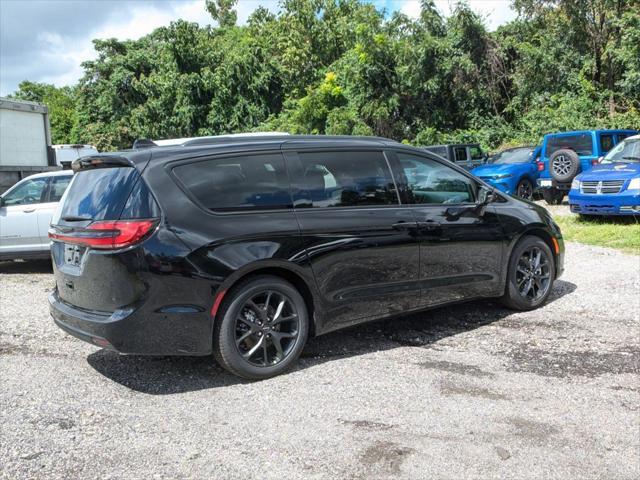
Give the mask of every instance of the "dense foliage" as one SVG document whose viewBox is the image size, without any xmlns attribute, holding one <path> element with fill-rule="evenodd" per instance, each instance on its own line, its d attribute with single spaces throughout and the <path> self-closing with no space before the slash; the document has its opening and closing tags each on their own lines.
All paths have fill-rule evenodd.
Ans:
<svg viewBox="0 0 640 480">
<path fill-rule="evenodd" d="M 54 141 L 90 142 L 105 150 L 130 147 L 135 138 L 166 138 L 261 130 L 275 130 L 299 133 L 380 135 L 419 144 L 474 140 L 491 149 L 504 144 L 537 142 L 546 131 L 602 127 L 640 127 L 640 0 L 514 0 L 519 18 L 489 33 L 481 19 L 464 3 L 457 4 L 451 16 L 443 19 L 431 0 L 423 0 L 421 16 L 414 20 L 398 12 L 382 12 L 361 0 L 282 0 L 277 16 L 259 7 L 244 26 L 236 25 L 235 0 L 206 0 L 206 8 L 219 25 L 218 29 L 178 20 L 136 41 L 94 40 L 98 58 L 83 64 L 85 75 L 73 89 L 23 82 L 15 96 L 50 104 Z"/>
</svg>

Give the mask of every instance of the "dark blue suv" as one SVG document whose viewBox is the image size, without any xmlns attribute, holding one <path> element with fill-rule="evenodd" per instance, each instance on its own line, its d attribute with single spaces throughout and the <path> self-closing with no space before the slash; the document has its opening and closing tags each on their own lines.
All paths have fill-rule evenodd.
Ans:
<svg viewBox="0 0 640 480">
<path fill-rule="evenodd" d="M 570 189 L 572 180 L 580 173 L 589 170 L 616 145 L 625 138 L 638 133 L 633 130 L 583 130 L 577 131 L 549 134 L 545 135 L 542 145 L 542 152 L 537 166 L 540 173 L 537 184 L 547 204 L 560 204 Z"/>
</svg>

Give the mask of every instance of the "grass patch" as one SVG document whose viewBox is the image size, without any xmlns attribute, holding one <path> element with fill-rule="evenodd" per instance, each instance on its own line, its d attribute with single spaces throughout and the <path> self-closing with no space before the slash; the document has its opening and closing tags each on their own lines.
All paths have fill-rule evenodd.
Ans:
<svg viewBox="0 0 640 480">
<path fill-rule="evenodd" d="M 625 252 L 640 255 L 640 220 L 629 217 L 604 217 L 582 218 L 575 215 L 560 215 L 553 218 L 560 227 L 565 240 L 606 247 L 615 248 Z"/>
</svg>

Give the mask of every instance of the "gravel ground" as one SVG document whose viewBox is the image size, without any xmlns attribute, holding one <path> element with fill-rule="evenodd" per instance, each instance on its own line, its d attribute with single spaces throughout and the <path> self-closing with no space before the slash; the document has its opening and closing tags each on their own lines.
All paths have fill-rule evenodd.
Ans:
<svg viewBox="0 0 640 480">
<path fill-rule="evenodd" d="M 222 371 L 210 358 L 153 358 L 120 356 L 98 349 L 64 334 L 49 320 L 45 295 L 54 282 L 46 264 L 5 264 L 0 267 L 0 478 L 223 478 L 227 479 L 308 478 L 477 478 L 640 479 L 640 258 L 600 248 L 568 243 L 566 275 L 556 283 L 550 303 L 535 312 L 513 313 L 490 302 L 477 302 L 363 326 L 312 340 L 295 372 L 258 383 L 242 382 Z"/>
</svg>

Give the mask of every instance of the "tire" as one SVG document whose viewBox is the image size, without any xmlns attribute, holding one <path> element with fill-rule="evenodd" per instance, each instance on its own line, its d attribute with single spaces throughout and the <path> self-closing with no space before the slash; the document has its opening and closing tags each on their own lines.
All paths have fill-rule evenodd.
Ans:
<svg viewBox="0 0 640 480">
<path fill-rule="evenodd" d="M 516 190 L 516 195 L 520 198 L 530 201 L 533 201 L 533 195 L 534 189 L 533 185 L 531 181 L 523 177 L 518 184 Z"/>
<path fill-rule="evenodd" d="M 215 358 L 221 366 L 234 375 L 251 380 L 259 380 L 269 378 L 283 373 L 295 364 L 305 345 L 309 329 L 309 319 L 306 304 L 302 296 L 294 286 L 279 277 L 262 275 L 248 278 L 236 286 L 227 294 L 215 319 L 213 344 Z M 283 300 L 285 306 L 279 306 Z"/>
<path fill-rule="evenodd" d="M 542 195 L 546 203 L 550 205 L 558 205 L 562 204 L 565 194 L 561 191 L 557 189 L 553 188 L 547 188 L 542 190 Z"/>
<path fill-rule="evenodd" d="M 571 182 L 575 176 L 580 172 L 580 160 L 578 155 L 575 151 L 568 149 L 561 149 L 556 151 L 550 156 L 549 163 L 549 170 L 552 177 L 559 182 Z"/>
<path fill-rule="evenodd" d="M 555 277 L 555 260 L 549 246 L 538 236 L 525 236 L 517 243 L 512 252 L 509 262 L 505 293 L 501 300 L 504 305 L 511 309 L 522 311 L 532 310 L 544 304 L 550 295 Z M 541 254 L 539 266 L 535 266 L 536 255 L 537 251 Z"/>
</svg>

